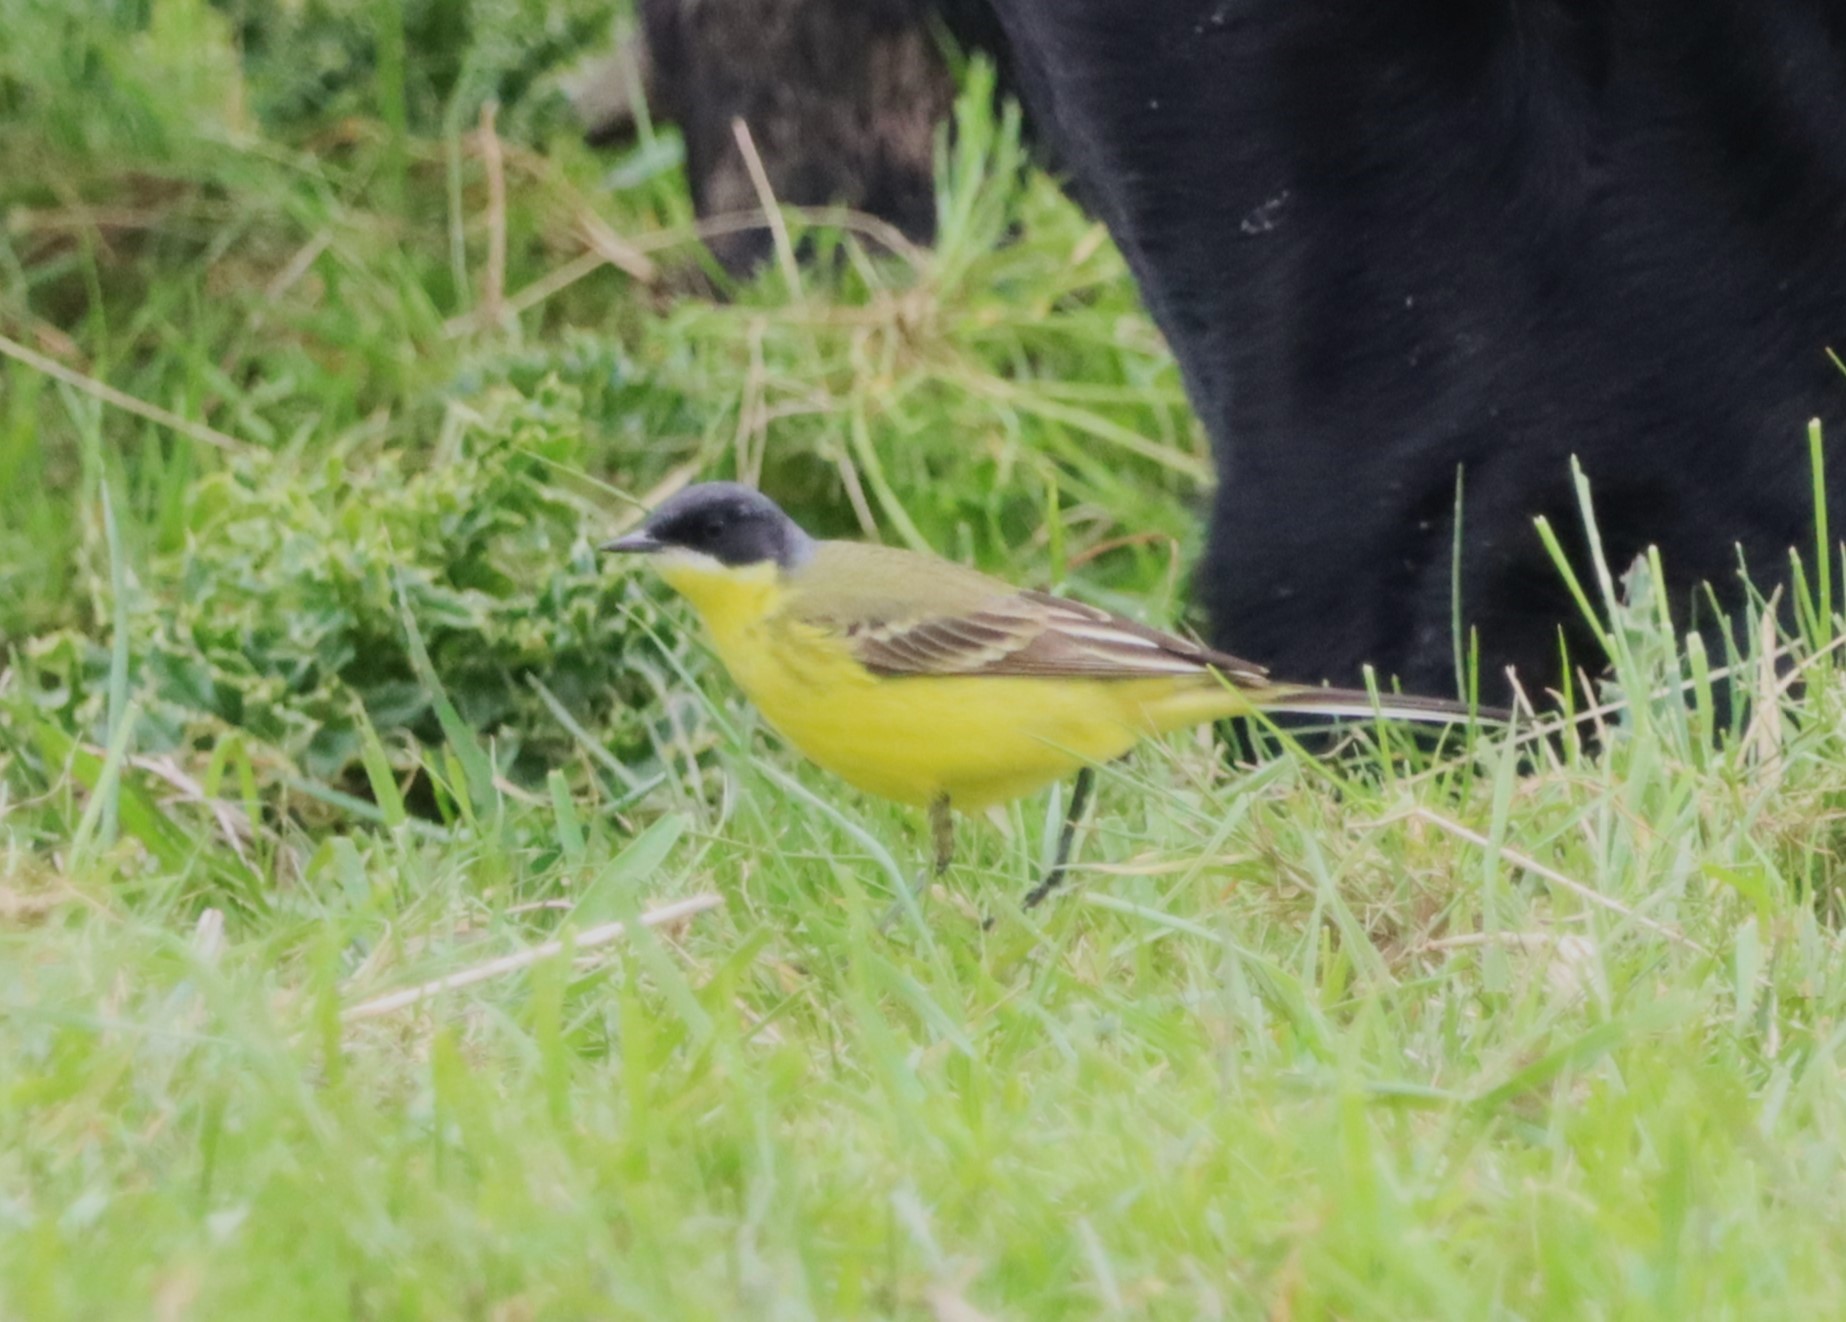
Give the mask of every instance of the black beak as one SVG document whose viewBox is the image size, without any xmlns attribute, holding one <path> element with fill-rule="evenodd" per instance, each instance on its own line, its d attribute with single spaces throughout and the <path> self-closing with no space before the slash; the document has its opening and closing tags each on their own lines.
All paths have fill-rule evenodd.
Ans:
<svg viewBox="0 0 1846 1322">
<path fill-rule="evenodd" d="M 605 553 L 618 553 L 643 554 L 655 552 L 663 549 L 664 544 L 645 531 L 638 531 L 600 544 L 598 550 Z"/>
</svg>

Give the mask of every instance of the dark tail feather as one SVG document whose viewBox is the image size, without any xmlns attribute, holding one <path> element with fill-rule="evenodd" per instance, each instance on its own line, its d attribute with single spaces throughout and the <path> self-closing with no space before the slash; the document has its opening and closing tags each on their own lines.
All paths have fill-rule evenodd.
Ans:
<svg viewBox="0 0 1846 1322">
<path fill-rule="evenodd" d="M 1476 722 L 1510 724 L 1514 715 L 1509 709 L 1487 706 L 1475 707 L 1453 700 L 1380 692 L 1376 694 L 1358 690 L 1312 687 L 1282 688 L 1275 697 L 1263 703 L 1265 710 L 1297 714 L 1340 716 L 1362 719 L 1384 718 L 1417 722 L 1451 724 Z"/>
</svg>

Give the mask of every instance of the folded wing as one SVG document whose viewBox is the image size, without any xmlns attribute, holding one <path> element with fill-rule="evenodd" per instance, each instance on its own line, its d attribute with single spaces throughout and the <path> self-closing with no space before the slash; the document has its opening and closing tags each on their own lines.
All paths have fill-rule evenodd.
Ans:
<svg viewBox="0 0 1846 1322">
<path fill-rule="evenodd" d="M 1255 665 L 1093 607 L 1028 590 L 997 596 L 967 610 L 906 620 L 855 619 L 841 626 L 859 661 L 876 674 L 892 676 L 949 674 L 1120 679 L 1202 675 L 1212 669 L 1239 683 L 1263 683 L 1264 671 Z"/>
</svg>

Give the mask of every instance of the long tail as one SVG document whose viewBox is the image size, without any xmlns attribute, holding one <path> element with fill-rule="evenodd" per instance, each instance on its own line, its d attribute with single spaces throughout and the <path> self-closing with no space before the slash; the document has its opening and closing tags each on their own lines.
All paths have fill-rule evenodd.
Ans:
<svg viewBox="0 0 1846 1322">
<path fill-rule="evenodd" d="M 1474 707 L 1454 700 L 1273 681 L 1260 672 L 1246 671 L 1236 677 L 1217 668 L 1162 690 L 1150 698 L 1144 698 L 1143 716 L 1153 731 L 1175 730 L 1203 722 L 1253 715 L 1255 711 L 1373 720 L 1379 718 L 1434 724 L 1511 724 L 1514 713 L 1502 708 L 1488 706 Z"/>
<path fill-rule="evenodd" d="M 1360 690 L 1289 685 L 1278 685 L 1260 701 L 1265 711 L 1371 719 L 1381 716 L 1388 719 L 1447 724 L 1476 722 L 1510 724 L 1514 714 L 1506 708 L 1468 705 L 1454 700 L 1381 692 L 1376 695 Z"/>
</svg>

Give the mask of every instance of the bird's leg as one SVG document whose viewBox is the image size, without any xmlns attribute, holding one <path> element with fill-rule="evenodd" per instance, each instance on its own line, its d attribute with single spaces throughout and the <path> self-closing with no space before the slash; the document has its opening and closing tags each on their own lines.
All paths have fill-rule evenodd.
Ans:
<svg viewBox="0 0 1846 1322">
<path fill-rule="evenodd" d="M 952 862 L 954 839 L 954 826 L 949 796 L 944 792 L 931 800 L 927 810 L 932 840 L 933 854 L 931 868 L 919 872 L 908 897 L 901 895 L 889 908 L 881 921 L 881 930 L 889 928 L 906 907 L 915 903 L 931 882 L 943 876 Z"/>
<path fill-rule="evenodd" d="M 1032 909 L 1063 881 L 1076 830 L 1085 812 L 1095 781 L 1095 768 L 1087 766 L 1078 771 L 1052 863 L 1042 880 L 1028 893 L 1023 902 L 1023 909 Z"/>
<path fill-rule="evenodd" d="M 954 847 L 954 823 L 948 794 L 942 793 L 933 798 L 928 809 L 933 847 L 933 878 L 939 878 L 944 875 L 952 863 Z"/>
</svg>

